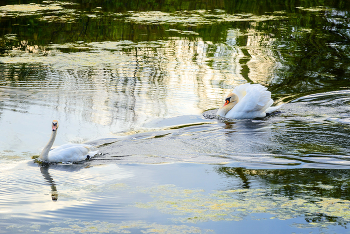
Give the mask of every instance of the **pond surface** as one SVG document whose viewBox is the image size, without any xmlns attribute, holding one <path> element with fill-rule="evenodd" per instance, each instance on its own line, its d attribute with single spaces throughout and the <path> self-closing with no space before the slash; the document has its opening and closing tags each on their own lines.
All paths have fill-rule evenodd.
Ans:
<svg viewBox="0 0 350 234">
<path fill-rule="evenodd" d="M 350 5 L 347 1 L 297 1 L 290 3 L 283 1 L 169 1 L 13 1 L 0 2 L 0 148 L 0 233 L 232 233 L 232 229 L 239 233 L 347 233 L 350 220 L 350 184 L 348 180 L 350 171 L 350 23 L 349 19 Z M 215 118 L 215 110 L 223 104 L 225 96 L 236 86 L 247 82 L 263 84 L 270 90 L 276 105 L 283 104 L 279 111 L 263 119 L 222 121 Z M 58 119 L 60 125 L 54 145 L 88 142 L 97 146 L 102 154 L 88 161 L 70 165 L 58 164 L 43 167 L 34 161 L 49 140 L 51 121 Z"/>
</svg>

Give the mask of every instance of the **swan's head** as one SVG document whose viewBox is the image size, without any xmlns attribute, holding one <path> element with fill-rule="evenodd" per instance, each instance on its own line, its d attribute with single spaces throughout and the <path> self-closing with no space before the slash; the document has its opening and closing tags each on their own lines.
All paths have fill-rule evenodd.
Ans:
<svg viewBox="0 0 350 234">
<path fill-rule="evenodd" d="M 56 131 L 58 128 L 58 121 L 57 120 L 53 120 L 52 125 L 52 131 Z"/>
<path fill-rule="evenodd" d="M 225 117 L 226 114 L 238 103 L 239 99 L 237 95 L 233 93 L 231 93 L 226 97 L 224 105 L 220 108 L 219 109 L 217 113 L 218 116 Z"/>
</svg>

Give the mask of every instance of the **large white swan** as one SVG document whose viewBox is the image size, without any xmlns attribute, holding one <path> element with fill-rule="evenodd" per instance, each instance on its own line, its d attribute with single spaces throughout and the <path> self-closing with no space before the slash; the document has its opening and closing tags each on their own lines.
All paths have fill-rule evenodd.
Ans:
<svg viewBox="0 0 350 234">
<path fill-rule="evenodd" d="M 44 162 L 61 162 L 65 163 L 70 162 L 76 162 L 85 160 L 96 155 L 99 152 L 93 146 L 85 144 L 65 144 L 51 150 L 50 150 L 54 142 L 57 133 L 58 125 L 58 121 L 54 120 L 52 123 L 52 132 L 51 137 L 48 143 L 44 148 L 39 157 L 40 160 Z"/>
<path fill-rule="evenodd" d="M 265 117 L 267 113 L 271 113 L 279 109 L 282 105 L 271 107 L 273 101 L 271 98 L 271 93 L 267 89 L 267 88 L 259 84 L 252 84 L 246 83 L 238 86 L 229 94 L 225 100 L 225 104 L 217 111 L 217 115 L 223 117 L 233 119 L 245 119 L 258 118 Z"/>
</svg>

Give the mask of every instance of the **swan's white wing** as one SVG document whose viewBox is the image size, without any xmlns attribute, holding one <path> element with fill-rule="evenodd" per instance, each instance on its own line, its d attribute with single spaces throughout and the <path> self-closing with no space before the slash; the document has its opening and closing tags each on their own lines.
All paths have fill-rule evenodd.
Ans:
<svg viewBox="0 0 350 234">
<path fill-rule="evenodd" d="M 236 88 L 231 92 L 235 93 L 238 96 L 239 100 L 243 100 L 241 99 L 247 94 L 247 90 L 249 90 L 249 87 L 252 85 L 249 83 L 247 83 L 245 84 L 234 87 Z"/>
<path fill-rule="evenodd" d="M 271 98 L 271 93 L 267 89 L 267 88 L 259 84 L 250 84 L 246 83 L 248 84 L 241 85 L 235 88 L 233 91 L 235 93 L 239 96 L 239 100 L 238 104 L 229 111 L 226 116 L 228 118 L 250 118 L 265 117 L 266 115 L 265 110 L 273 104 L 273 100 Z"/>
<path fill-rule="evenodd" d="M 80 144 L 67 143 L 67 144 L 62 145 L 55 147 L 52 148 L 51 151 L 54 150 L 58 149 L 61 150 L 65 149 L 66 148 L 71 148 L 72 147 L 82 145 Z"/>
<path fill-rule="evenodd" d="M 83 144 L 65 144 L 53 149 L 49 153 L 48 157 L 50 162 L 76 162 L 81 161 L 86 159 L 88 154 L 91 158 L 92 157 L 97 154 L 98 151 L 92 146 Z"/>
</svg>

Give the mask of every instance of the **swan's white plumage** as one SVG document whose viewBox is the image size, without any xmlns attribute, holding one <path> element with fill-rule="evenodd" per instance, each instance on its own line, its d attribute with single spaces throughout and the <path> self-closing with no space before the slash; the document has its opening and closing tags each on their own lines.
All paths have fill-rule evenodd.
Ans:
<svg viewBox="0 0 350 234">
<path fill-rule="evenodd" d="M 49 151 L 48 158 L 50 162 L 76 162 L 85 160 L 88 156 L 92 157 L 97 154 L 98 151 L 92 146 L 91 145 L 83 144 L 65 144 L 60 146 Z"/>
<path fill-rule="evenodd" d="M 226 104 L 218 110 L 217 115 L 227 118 L 233 119 L 254 118 L 265 117 L 267 113 L 271 113 L 281 107 L 281 105 L 276 107 L 271 107 L 273 101 L 271 98 L 271 93 L 267 89 L 267 88 L 259 84 L 251 84 L 248 83 L 238 86 L 232 91 L 233 95 L 237 95 L 238 100 L 230 106 L 226 106 Z"/>
<path fill-rule="evenodd" d="M 41 153 L 39 157 L 40 160 L 46 162 L 61 162 L 65 163 L 70 162 L 76 162 L 85 160 L 89 157 L 95 156 L 99 151 L 93 146 L 86 144 L 65 144 L 51 150 L 53 144 L 57 133 L 58 123 L 55 119 L 52 123 L 52 132 L 51 137 L 48 143 L 44 148 Z"/>
</svg>

